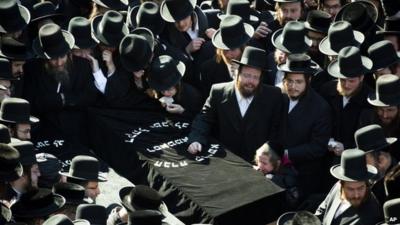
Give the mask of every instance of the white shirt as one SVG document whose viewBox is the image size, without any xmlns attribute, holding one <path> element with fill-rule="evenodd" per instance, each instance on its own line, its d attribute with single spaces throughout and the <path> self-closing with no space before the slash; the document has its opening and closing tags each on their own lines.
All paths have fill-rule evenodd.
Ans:
<svg viewBox="0 0 400 225">
<path fill-rule="evenodd" d="M 93 74 L 95 80 L 94 82 L 96 87 L 100 92 L 104 94 L 107 82 L 107 78 L 103 75 L 103 73 L 101 69 L 100 69 L 94 73 Z M 110 77 L 114 74 L 112 73 L 107 76 L 108 77 Z"/>
<path fill-rule="evenodd" d="M 289 106 L 288 113 L 290 113 L 294 107 L 298 104 L 298 100 L 289 100 Z"/>
<path fill-rule="evenodd" d="M 199 32 L 199 26 L 198 21 L 196 13 L 194 17 L 195 17 L 196 24 L 195 25 L 195 29 L 193 30 L 191 26 L 186 32 L 190 37 L 192 39 L 198 38 L 199 34 L 198 36 Z"/>
<path fill-rule="evenodd" d="M 283 82 L 284 72 L 279 70 L 278 70 L 276 74 L 274 84 L 275 86 L 281 88 L 281 90 L 283 86 Z"/>
<path fill-rule="evenodd" d="M 342 200 L 338 208 L 335 213 L 334 217 L 335 219 L 339 216 L 345 211 L 349 208 L 351 207 L 350 201 L 349 203 L 347 200 Z"/>
<path fill-rule="evenodd" d="M 254 97 L 255 96 L 253 96 L 246 98 L 241 95 L 240 92 L 236 86 L 235 87 L 235 92 L 237 101 L 239 106 L 240 112 L 242 117 L 244 117 L 245 114 Z"/>
<path fill-rule="evenodd" d="M 345 106 L 349 103 L 350 97 L 347 97 L 343 96 L 342 100 L 343 98 L 343 108 L 345 108 Z"/>
</svg>

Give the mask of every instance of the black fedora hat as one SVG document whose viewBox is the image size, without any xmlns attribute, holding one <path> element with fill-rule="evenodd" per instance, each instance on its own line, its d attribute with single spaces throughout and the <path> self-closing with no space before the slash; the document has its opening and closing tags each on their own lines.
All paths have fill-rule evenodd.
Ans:
<svg viewBox="0 0 400 225">
<path fill-rule="evenodd" d="M 333 77 L 346 79 L 347 78 L 357 77 L 369 72 L 372 67 L 373 63 L 370 59 L 366 57 L 361 55 L 359 48 L 355 47 L 345 47 L 339 51 L 338 58 L 330 63 L 328 67 L 328 73 Z"/>
<path fill-rule="evenodd" d="M 196 5 L 196 0 L 164 0 L 161 4 L 160 8 L 160 12 L 161 16 L 165 21 L 173 23 L 180 20 L 184 19 L 190 15 L 191 15 Z"/>
<path fill-rule="evenodd" d="M 2 0 L 0 3 L 0 18 L 2 18 L 0 21 L 0 32 L 3 33 L 10 33 L 22 30 L 23 29 L 27 26 L 30 21 L 30 14 L 29 10 L 25 7 L 19 4 L 18 5 L 16 0 Z"/>
<path fill-rule="evenodd" d="M 343 6 L 336 16 L 334 21 L 348 21 L 352 25 L 353 29 L 363 32 L 367 32 L 370 28 L 374 26 L 378 18 L 378 11 L 373 3 L 369 1 L 363 0 L 356 0 L 358 1 L 351 2 Z"/>
<path fill-rule="evenodd" d="M 226 14 L 219 14 L 217 15 L 220 20 L 222 20 L 227 16 L 232 15 L 236 15 L 240 17 L 247 23 L 254 24 L 258 22 L 259 18 L 251 13 L 250 2 L 247 0 L 230 0 L 227 5 Z"/>
<path fill-rule="evenodd" d="M 35 189 L 23 194 L 18 202 L 12 205 L 11 209 L 13 213 L 16 218 L 33 218 L 44 217 L 56 212 L 64 206 L 65 202 L 65 198 L 61 195 L 55 194 L 49 189 L 39 188 L 40 189 Z"/>
<path fill-rule="evenodd" d="M 11 142 L 9 145 L 17 149 L 20 154 L 20 162 L 23 166 L 37 164 L 36 155 L 34 154 L 38 151 L 37 150 L 31 141 L 21 141 L 17 140 L 19 141 Z"/>
<path fill-rule="evenodd" d="M 321 225 L 321 221 L 313 214 L 307 211 L 299 211 L 297 212 L 287 212 L 281 215 L 278 219 L 276 224 L 279 225 L 300 225 L 304 224 L 304 221 L 307 221 L 307 225 Z"/>
<path fill-rule="evenodd" d="M 133 34 L 129 34 L 123 38 L 121 42 L 119 47 L 121 63 L 125 69 L 131 72 L 138 71 L 146 67 L 150 62 L 152 55 L 152 49 L 150 44 L 148 40 L 144 36 Z"/>
<path fill-rule="evenodd" d="M 305 74 L 314 75 L 318 70 L 318 64 L 311 60 L 311 57 L 305 54 L 290 54 L 287 59 L 285 63 L 277 66 L 277 68 L 281 71 L 289 73 L 301 73 Z"/>
<path fill-rule="evenodd" d="M 67 31 L 63 30 L 57 25 L 53 23 L 50 23 L 43 26 L 39 29 L 38 37 L 33 42 L 33 49 L 38 56 L 42 58 L 51 59 L 61 57 L 69 53 L 75 44 L 75 41 L 73 35 Z"/>
<path fill-rule="evenodd" d="M 184 74 L 186 69 L 185 64 L 180 61 L 174 59 L 170 56 L 166 55 L 161 55 L 153 60 L 150 73 L 148 77 L 148 82 L 150 87 L 158 91 L 163 91 L 168 89 L 176 85 L 181 79 Z"/>
<path fill-rule="evenodd" d="M 144 2 L 138 6 L 133 7 L 129 12 L 127 17 L 128 25 L 132 26 L 133 27 L 144 27 L 150 29 L 154 35 L 159 35 L 163 30 L 165 25 L 165 21 L 162 18 L 160 13 L 160 9 L 159 5 L 155 3 L 150 1 L 145 1 L 147 2 Z"/>
<path fill-rule="evenodd" d="M 93 19 L 92 24 L 92 30 L 95 36 L 102 44 L 113 47 L 118 47 L 123 37 L 129 33 L 128 26 L 124 23 L 124 19 L 122 14 L 118 12 L 113 10 L 109 10 L 103 15 L 98 16 Z"/>
<path fill-rule="evenodd" d="M 305 21 L 304 25 L 306 29 L 317 32 L 326 34 L 327 33 L 331 23 L 331 15 L 328 13 L 324 11 L 320 10 L 313 10 L 308 12 L 306 21 Z"/>
<path fill-rule="evenodd" d="M 129 211 L 143 210 L 147 209 L 154 210 L 159 210 L 159 208 L 162 203 L 162 199 L 159 193 L 155 190 L 147 186 L 143 185 L 137 185 L 133 187 L 125 187 L 119 190 L 119 195 L 120 199 L 123 206 Z"/>
<path fill-rule="evenodd" d="M 234 15 L 227 16 L 221 21 L 219 29 L 213 34 L 212 41 L 213 45 L 217 48 L 226 50 L 238 48 L 246 44 L 252 37 L 254 32 L 254 28 L 250 24 L 244 23 L 241 17 Z"/>
<path fill-rule="evenodd" d="M 262 70 L 266 70 L 266 61 L 267 55 L 265 50 L 258 48 L 250 46 L 247 46 L 244 50 L 240 61 L 236 60 L 233 60 L 233 62 L 243 66 L 248 66 L 258 68 Z"/>
<path fill-rule="evenodd" d="M 10 61 L 6 58 L 0 58 L 0 80 L 19 80 L 19 78 L 18 77 L 14 77 L 12 73 L 12 65 Z"/>
<path fill-rule="evenodd" d="M 54 184 L 58 183 L 60 181 L 61 177 L 60 172 L 62 168 L 62 162 L 55 156 L 51 154 L 47 153 L 40 153 L 36 154 L 36 159 L 38 163 L 39 169 L 41 171 L 41 175 L 38 182 L 40 188 L 41 187 L 48 188 L 52 188 Z"/>
<path fill-rule="evenodd" d="M 47 219 L 42 225 L 90 225 L 89 221 L 81 219 L 78 219 L 73 221 L 65 215 L 61 214 L 56 214 Z"/>
<path fill-rule="evenodd" d="M 91 181 L 96 181 L 103 182 L 107 181 L 107 179 L 99 174 L 99 161 L 95 158 L 90 156 L 84 155 L 78 155 L 73 158 L 68 173 L 63 172 L 59 173 L 61 174 L 68 177 L 80 180 Z"/>
<path fill-rule="evenodd" d="M 367 100 L 372 105 L 379 107 L 393 106 L 397 106 L 400 105 L 400 80 L 398 76 L 390 74 L 386 74 L 386 75 L 379 76 L 376 82 L 376 87 L 375 92 L 371 93 L 370 94 Z"/>
<path fill-rule="evenodd" d="M 295 21 L 289 21 L 284 27 L 274 32 L 272 36 L 272 42 L 274 46 L 278 49 L 287 53 L 296 54 L 303 53 L 307 52 L 312 43 L 312 42 L 306 35 L 306 30 L 303 22 Z"/>
<path fill-rule="evenodd" d="M 372 71 L 376 71 L 390 66 L 396 63 L 400 62 L 400 53 L 396 51 L 393 45 L 390 41 L 386 40 L 385 40 L 374 43 L 368 49 L 368 53 L 370 58 L 373 62 L 373 64 Z"/>
<path fill-rule="evenodd" d="M 103 7 L 114 10 L 121 11 L 127 10 L 129 2 L 128 0 L 91 0 L 95 3 Z"/>
<path fill-rule="evenodd" d="M 358 149 L 365 151 L 365 152 L 376 151 L 380 150 L 392 144 L 397 141 L 397 138 L 393 138 L 393 137 L 386 138 L 383 130 L 382 127 L 376 124 L 372 124 L 361 128 L 356 131 L 354 135 L 355 141 Z"/>
<path fill-rule="evenodd" d="M 330 172 L 334 177 L 340 180 L 347 181 L 366 181 L 375 178 L 377 174 L 377 170 L 374 166 L 366 164 L 365 152 L 361 150 L 357 149 L 348 149 L 342 152 L 341 159 L 341 163 L 337 165 L 331 166 Z"/>
<path fill-rule="evenodd" d="M 75 205 L 77 205 L 87 203 L 84 199 L 85 197 L 85 188 L 82 186 L 78 184 L 68 182 L 62 183 L 56 183 L 53 187 L 52 189 L 55 194 L 58 194 L 62 196 L 66 199 L 66 204 Z"/>
<path fill-rule="evenodd" d="M 90 222 L 91 225 L 106 225 L 107 223 L 107 215 L 108 217 L 107 211 L 105 207 L 101 205 L 91 204 L 81 204 L 77 207 L 76 212 L 76 219 L 84 219 Z"/>
<path fill-rule="evenodd" d="M 161 225 L 163 216 L 159 211 L 155 210 L 138 210 L 140 211 L 129 212 L 128 215 L 128 221 L 127 225 Z"/>
<path fill-rule="evenodd" d="M 331 56 L 337 55 L 339 51 L 343 48 L 348 46 L 352 46 L 359 47 L 363 42 L 365 38 L 361 32 L 353 30 L 350 23 L 346 21 L 339 21 L 331 24 L 329 28 L 327 37 L 323 38 L 320 43 L 319 49 L 323 54 L 328 55 L 333 55 Z"/>
<path fill-rule="evenodd" d="M 1 213 L 0 218 L 0 224 L 4 225 L 5 224 L 8 222 L 10 222 L 12 218 L 12 213 L 10 209 L 3 203 L 1 201 L 0 206 Z"/>
<path fill-rule="evenodd" d="M 386 17 L 384 22 L 384 26 L 383 30 L 381 30 L 377 31 L 377 34 L 392 35 L 400 35 L 400 17 L 396 17 L 392 16 L 394 17 Z"/>
<path fill-rule="evenodd" d="M 400 224 L 400 198 L 395 198 L 397 199 L 392 199 L 385 202 L 383 206 L 384 217 L 384 221 L 377 224 L 378 225 L 396 225 Z"/>
<path fill-rule="evenodd" d="M 138 27 L 134 29 L 133 29 L 130 34 L 133 34 L 138 35 L 143 37 L 147 40 L 150 45 L 152 51 L 154 51 L 154 47 L 155 47 L 157 41 L 156 40 L 154 36 L 154 35 L 151 30 L 145 27 Z"/>
<path fill-rule="evenodd" d="M 7 58 L 11 60 L 24 61 L 33 58 L 33 54 L 32 53 L 25 44 L 16 40 L 11 37 L 3 37 L 1 38 L 0 49 L 0 56 L 3 57 Z"/>
<path fill-rule="evenodd" d="M 2 124 L 0 124 L 0 143 L 2 143 L 7 144 L 11 142 L 10 132 L 9 131 L 8 127 Z"/>
<path fill-rule="evenodd" d="M 30 116 L 30 106 L 29 102 L 24 99 L 19 98 L 15 98 L 11 97 L 13 98 L 8 98 L 4 99 L 1 105 L 0 110 L 0 121 L 11 123 L 34 123 L 39 122 L 39 119 L 33 116 Z"/>
<path fill-rule="evenodd" d="M 50 1 L 44 1 L 42 2 L 36 3 L 33 7 L 31 11 L 32 13 L 32 17 L 31 22 L 36 22 L 45 19 L 60 19 L 64 16 L 62 14 L 58 13 L 55 5 Z"/>
<path fill-rule="evenodd" d="M 75 40 L 75 44 L 74 48 L 81 49 L 93 48 L 97 45 L 99 41 L 96 39 L 92 33 L 91 29 L 91 25 L 88 19 L 87 19 L 83 17 L 75 17 L 70 20 L 68 28 L 68 31 L 73 35 Z"/>
<path fill-rule="evenodd" d="M 0 143 L 0 181 L 7 182 L 14 181 L 18 179 L 22 176 L 23 172 L 23 169 L 21 164 L 19 160 L 20 155 L 18 151 L 14 148 L 6 144 Z"/>
</svg>

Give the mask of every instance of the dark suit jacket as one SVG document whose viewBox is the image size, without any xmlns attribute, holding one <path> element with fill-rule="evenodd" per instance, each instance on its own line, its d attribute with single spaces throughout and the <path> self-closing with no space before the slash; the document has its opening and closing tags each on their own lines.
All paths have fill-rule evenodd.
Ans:
<svg viewBox="0 0 400 225">
<path fill-rule="evenodd" d="M 293 163 L 299 174 L 299 186 L 307 196 L 308 193 L 314 193 L 318 191 L 320 185 L 314 178 L 320 176 L 322 168 L 322 160 L 327 152 L 327 146 L 331 132 L 331 117 L 329 105 L 313 90 L 309 88 L 306 93 L 299 101 L 289 114 L 288 112 L 289 102 L 289 98 L 285 95 L 283 111 L 284 116 L 281 131 L 281 144 L 283 148 L 288 150 L 289 158 Z"/>
<path fill-rule="evenodd" d="M 214 57 L 204 62 L 201 66 L 200 72 L 201 74 L 201 92 L 204 99 L 208 97 L 212 85 L 218 83 L 233 81 L 229 73 L 228 69 L 226 65 L 221 59 L 220 63 L 216 62 L 216 58 L 214 55 Z"/>
<path fill-rule="evenodd" d="M 282 101 L 282 96 L 281 92 L 278 88 L 269 86 L 263 85 L 261 90 L 254 97 L 244 117 L 242 118 L 235 93 L 235 84 L 233 80 L 232 82 L 216 84 L 212 86 L 210 94 L 201 112 L 195 119 L 192 124 L 192 130 L 189 136 L 189 143 L 197 141 L 204 145 L 207 144 L 207 136 L 212 135 L 234 153 L 238 155 L 250 163 L 254 157 L 256 149 L 267 141 L 276 137 L 280 121 Z"/>
<path fill-rule="evenodd" d="M 330 192 L 325 199 L 320 205 L 315 214 L 319 217 L 323 225 L 374 225 L 383 219 L 382 213 L 382 209 L 379 204 L 374 195 L 371 192 L 370 195 L 364 203 L 358 208 L 351 207 L 346 210 L 340 215 L 335 219 L 334 218 L 336 212 L 341 202 L 340 195 L 341 184 L 338 181 L 333 187 Z"/>
</svg>

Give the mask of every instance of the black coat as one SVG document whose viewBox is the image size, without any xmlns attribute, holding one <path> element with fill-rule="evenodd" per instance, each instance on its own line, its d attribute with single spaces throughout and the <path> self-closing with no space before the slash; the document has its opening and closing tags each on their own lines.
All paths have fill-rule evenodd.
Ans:
<svg viewBox="0 0 400 225">
<path fill-rule="evenodd" d="M 232 81 L 232 77 L 231 77 L 227 66 L 223 60 L 222 59 L 219 63 L 216 61 L 216 57 L 214 57 L 204 62 L 201 67 L 201 87 L 200 89 L 203 97 L 205 100 L 208 96 L 210 92 L 211 87 L 213 84 L 227 82 Z"/>
<path fill-rule="evenodd" d="M 251 162 L 254 157 L 256 149 L 268 141 L 275 138 L 278 132 L 281 114 L 282 98 L 281 91 L 277 88 L 263 85 L 261 90 L 254 97 L 244 117 L 242 118 L 236 97 L 235 90 L 235 84 L 233 80 L 232 82 L 216 84 L 212 86 L 210 95 L 206 101 L 201 112 L 194 120 L 192 126 L 192 130 L 189 136 L 189 143 L 197 141 L 204 145 L 207 144 L 207 136 L 211 136 L 217 139 L 231 151 L 249 162 Z"/>
<path fill-rule="evenodd" d="M 358 208 L 351 207 L 346 210 L 340 215 L 335 219 L 334 218 L 336 212 L 340 204 L 341 200 L 341 186 L 339 182 L 337 182 L 325 199 L 320 205 L 315 214 L 319 217 L 323 225 L 374 225 L 383 220 L 382 209 L 379 204 L 375 197 L 371 192 L 366 201 Z"/>
<path fill-rule="evenodd" d="M 322 160 L 327 152 L 327 146 L 331 132 L 331 116 L 329 106 L 322 97 L 318 95 L 315 91 L 310 88 L 307 92 L 299 101 L 289 114 L 288 112 L 289 102 L 289 98 L 285 96 L 283 111 L 284 114 L 281 131 L 281 143 L 282 149 L 288 149 L 289 158 L 292 162 L 299 173 L 299 187 L 306 196 L 309 193 L 314 193 L 319 190 L 320 185 L 315 178 L 321 175 L 322 165 Z"/>
</svg>

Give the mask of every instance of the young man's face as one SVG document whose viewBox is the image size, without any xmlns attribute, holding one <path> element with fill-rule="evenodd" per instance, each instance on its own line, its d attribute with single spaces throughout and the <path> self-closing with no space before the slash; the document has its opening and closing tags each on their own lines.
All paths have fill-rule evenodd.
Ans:
<svg viewBox="0 0 400 225">
<path fill-rule="evenodd" d="M 99 186 L 97 181 L 89 181 L 85 188 L 85 196 L 90 198 L 94 201 L 95 201 L 97 197 L 100 193 L 100 191 Z"/>
<path fill-rule="evenodd" d="M 388 106 L 386 107 L 376 107 L 376 111 L 380 121 L 385 125 L 389 125 L 390 124 L 394 121 L 399 118 L 399 108 L 396 106 Z"/>
<path fill-rule="evenodd" d="M 34 164 L 33 166 L 32 164 L 31 173 L 31 183 L 32 187 L 37 188 L 38 188 L 38 182 L 39 178 L 41 175 L 38 165 L 39 164 Z"/>
<path fill-rule="evenodd" d="M 333 20 L 338 12 L 339 12 L 342 6 L 340 0 L 324 0 L 324 1 L 321 7 L 322 7 L 322 10 L 330 14 L 332 19 Z"/>
<path fill-rule="evenodd" d="M 275 169 L 270 161 L 270 156 L 262 155 L 258 155 L 257 158 L 257 166 L 258 166 L 260 171 L 264 174 L 272 173 L 271 172 Z"/>
<path fill-rule="evenodd" d="M 277 17 L 280 24 L 283 27 L 287 22 L 291 21 L 295 21 L 299 20 L 302 14 L 302 8 L 300 0 L 299 2 L 281 3 L 279 5 L 277 12 Z"/>
<path fill-rule="evenodd" d="M 6 90 L 0 90 L 0 102 L 4 100 L 6 98 L 7 98 L 11 97 L 12 87 L 13 89 L 12 84 L 10 80 L 0 80 L 0 85 L 4 86 Z"/>
<path fill-rule="evenodd" d="M 262 71 L 260 69 L 252 67 L 247 66 L 243 66 L 241 70 L 237 79 L 237 86 L 240 92 L 243 97 L 250 97 L 252 96 L 256 93 L 257 89 L 260 84 L 261 75 Z"/>
<path fill-rule="evenodd" d="M 348 78 L 344 79 L 340 78 L 338 81 L 337 89 L 338 91 L 342 96 L 349 97 L 353 96 L 360 87 L 361 87 L 363 79 L 364 75 L 352 78 Z"/>
<path fill-rule="evenodd" d="M 366 182 L 362 181 L 358 182 L 359 181 L 353 182 L 343 181 L 342 183 L 342 187 L 341 194 L 342 198 L 348 201 L 352 206 L 356 208 L 360 206 L 363 201 L 367 196 L 367 191 L 368 191 Z"/>
<path fill-rule="evenodd" d="M 191 15 L 190 15 L 185 18 L 179 21 L 175 22 L 175 27 L 176 27 L 178 31 L 182 32 L 186 32 L 187 31 L 191 28 L 192 24 L 192 20 Z"/>
<path fill-rule="evenodd" d="M 23 76 L 24 72 L 23 67 L 25 63 L 25 61 L 20 61 L 16 60 L 11 62 L 12 67 L 12 71 L 13 77 L 19 77 Z"/>
<path fill-rule="evenodd" d="M 322 39 L 326 36 L 325 34 L 313 31 L 308 31 L 307 34 L 308 38 L 312 40 L 312 45 L 309 50 L 310 52 L 314 53 L 318 53 L 319 51 L 319 45 Z"/>
<path fill-rule="evenodd" d="M 306 90 L 307 86 L 307 82 L 304 74 L 296 73 L 290 73 L 288 74 L 287 74 L 283 81 L 283 88 L 285 93 L 287 93 L 288 97 L 293 100 L 296 100 L 303 95 Z"/>
<path fill-rule="evenodd" d="M 16 129 L 13 135 L 14 137 L 24 141 L 29 141 L 31 138 L 31 124 L 20 123 L 16 125 Z"/>
</svg>

